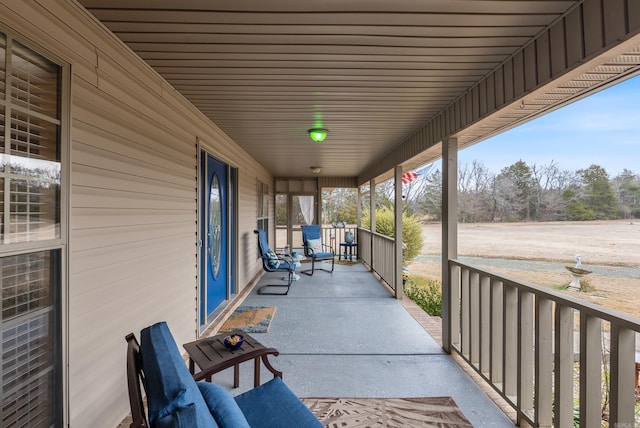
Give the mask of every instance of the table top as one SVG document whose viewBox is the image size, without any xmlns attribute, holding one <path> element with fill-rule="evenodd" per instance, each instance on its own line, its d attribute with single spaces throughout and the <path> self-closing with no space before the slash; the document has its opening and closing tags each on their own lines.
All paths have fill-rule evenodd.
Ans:
<svg viewBox="0 0 640 428">
<path fill-rule="evenodd" d="M 221 333 L 211 337 L 205 338 L 192 342 L 183 345 L 193 363 L 194 363 L 200 368 L 200 372 L 194 374 L 194 380 L 201 380 L 212 374 L 239 363 L 245 361 L 269 354 L 277 355 L 280 353 L 274 348 L 267 348 L 247 333 L 240 331 L 230 333 Z M 224 337 L 231 334 L 240 334 L 244 336 L 244 342 L 239 349 L 233 350 L 226 348 L 223 342 Z"/>
<path fill-rule="evenodd" d="M 357 246 L 357 242 L 348 243 L 346 242 L 341 242 L 340 245 L 343 246 Z"/>
</svg>

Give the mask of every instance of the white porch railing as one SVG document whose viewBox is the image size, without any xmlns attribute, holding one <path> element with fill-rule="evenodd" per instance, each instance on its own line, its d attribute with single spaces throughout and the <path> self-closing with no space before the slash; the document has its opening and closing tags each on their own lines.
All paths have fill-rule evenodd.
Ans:
<svg viewBox="0 0 640 428">
<path fill-rule="evenodd" d="M 364 229 L 358 229 L 358 248 L 360 259 L 366 264 L 386 283 L 394 290 L 396 286 L 395 281 L 394 265 L 395 255 L 395 239 Z"/>
<path fill-rule="evenodd" d="M 449 263 L 451 309 L 450 316 L 451 338 L 451 350 L 461 355 L 517 412 L 519 424 L 524 420 L 534 426 L 547 427 L 570 427 L 574 425 L 574 406 L 579 415 L 581 427 L 601 427 L 603 403 L 608 401 L 609 427 L 634 427 L 636 333 L 640 332 L 640 320 L 540 286 L 487 272 L 451 259 Z"/>
</svg>

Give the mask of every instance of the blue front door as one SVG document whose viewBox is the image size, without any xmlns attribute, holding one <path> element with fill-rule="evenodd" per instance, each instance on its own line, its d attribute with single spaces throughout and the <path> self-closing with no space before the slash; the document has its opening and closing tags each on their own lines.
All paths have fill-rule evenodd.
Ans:
<svg viewBox="0 0 640 428">
<path fill-rule="evenodd" d="M 221 303 L 228 298 L 229 290 L 228 253 L 229 219 L 228 170 L 228 166 L 203 152 L 202 157 L 203 186 L 202 190 L 201 229 L 202 242 L 201 253 L 200 316 L 200 325 L 208 324 L 208 318 Z"/>
</svg>

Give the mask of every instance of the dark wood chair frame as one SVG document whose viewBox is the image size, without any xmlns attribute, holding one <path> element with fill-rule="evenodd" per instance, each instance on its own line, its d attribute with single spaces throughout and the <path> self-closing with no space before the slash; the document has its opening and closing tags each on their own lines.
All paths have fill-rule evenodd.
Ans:
<svg viewBox="0 0 640 428">
<path fill-rule="evenodd" d="M 144 376 L 141 365 L 139 349 L 139 344 L 134 334 L 130 333 L 125 338 L 128 344 L 127 351 L 127 376 L 130 406 L 132 417 L 132 422 L 129 428 L 149 428 L 150 426 L 147 419 L 145 409 L 142 393 L 142 388 L 146 388 Z"/>
</svg>

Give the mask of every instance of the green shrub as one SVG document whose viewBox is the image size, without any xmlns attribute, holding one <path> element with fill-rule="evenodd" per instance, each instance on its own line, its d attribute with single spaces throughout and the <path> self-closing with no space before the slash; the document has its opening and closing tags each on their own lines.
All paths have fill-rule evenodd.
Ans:
<svg viewBox="0 0 640 428">
<path fill-rule="evenodd" d="M 428 279 L 416 277 L 409 277 L 404 286 L 404 294 L 420 306 L 428 315 L 442 317 L 442 285 L 440 280 Z"/>
<path fill-rule="evenodd" d="M 423 245 L 422 228 L 421 224 L 414 215 L 403 213 L 402 217 L 403 227 L 403 262 L 406 263 L 410 261 L 420 254 Z M 389 237 L 395 237 L 395 230 L 394 226 L 395 218 L 394 212 L 388 208 L 376 209 L 376 232 Z M 364 225 L 370 225 L 370 217 L 368 212 L 364 212 L 361 222 Z"/>
</svg>

